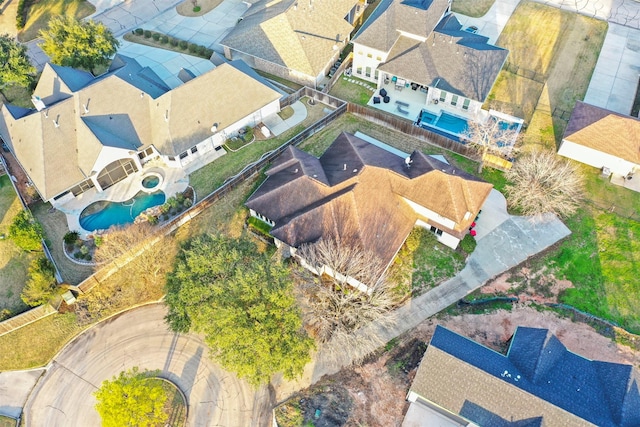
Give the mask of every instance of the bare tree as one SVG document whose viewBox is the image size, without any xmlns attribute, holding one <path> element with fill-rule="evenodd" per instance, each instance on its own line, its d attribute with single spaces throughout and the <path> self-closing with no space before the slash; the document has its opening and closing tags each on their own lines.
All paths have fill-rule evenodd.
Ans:
<svg viewBox="0 0 640 427">
<path fill-rule="evenodd" d="M 163 286 L 165 273 L 172 268 L 177 248 L 177 244 L 174 238 L 162 236 L 158 228 L 146 222 L 124 226 L 110 229 L 108 233 L 102 236 L 102 241 L 96 250 L 94 258 L 97 263 L 97 270 L 103 267 L 104 263 L 111 262 L 119 269 L 126 267 L 131 279 L 141 282 L 148 286 Z"/>
<path fill-rule="evenodd" d="M 519 208 L 523 214 L 538 217 L 543 214 L 549 212 L 565 217 L 572 215 L 577 209 L 583 196 L 583 180 L 575 166 L 567 160 L 557 156 L 554 152 L 541 150 L 529 153 L 521 157 L 507 173 L 506 177 L 511 182 L 505 188 L 509 203 Z"/>
<path fill-rule="evenodd" d="M 322 275 L 319 279 L 308 274 L 302 277 L 304 283 L 301 287 L 304 303 L 302 304 L 306 322 L 319 342 L 325 344 L 331 341 L 331 346 L 327 347 L 330 351 L 353 352 L 361 359 L 383 343 L 372 342 L 370 336 L 360 335 L 356 332 L 364 326 L 374 321 L 378 321 L 384 326 L 391 326 L 396 322 L 392 311 L 397 305 L 400 299 L 388 285 L 383 273 L 384 267 L 375 253 L 354 245 L 345 244 L 334 238 L 324 238 L 315 243 L 301 246 L 297 254 L 318 271 L 324 266 L 338 273 L 331 276 Z M 355 288 L 347 283 L 349 278 L 354 278 L 369 287 L 367 292 Z"/>
<path fill-rule="evenodd" d="M 478 118 L 468 121 L 467 129 L 464 133 L 464 136 L 467 140 L 468 145 L 477 151 L 480 156 L 480 161 L 477 173 L 481 173 L 483 169 L 486 155 L 491 154 L 502 156 L 512 156 L 518 139 L 519 132 L 516 128 L 505 127 L 504 122 L 497 120 L 494 116 L 490 116 L 484 119 Z"/>
</svg>

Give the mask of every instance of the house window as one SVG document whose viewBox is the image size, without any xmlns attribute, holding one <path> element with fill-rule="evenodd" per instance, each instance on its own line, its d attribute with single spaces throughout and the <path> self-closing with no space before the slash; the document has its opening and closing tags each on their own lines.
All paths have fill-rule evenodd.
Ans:
<svg viewBox="0 0 640 427">
<path fill-rule="evenodd" d="M 367 56 L 368 58 L 372 58 L 373 57 L 371 53 L 368 53 Z"/>
<path fill-rule="evenodd" d="M 168 160 L 171 161 L 175 161 L 175 157 L 173 156 L 168 156 Z"/>
<path fill-rule="evenodd" d="M 430 231 L 438 236 L 441 236 L 443 233 L 443 231 L 433 226 L 431 226 L 430 229 Z"/>
<path fill-rule="evenodd" d="M 189 155 L 188 151 L 186 151 L 184 152 L 179 155 L 179 159 L 183 159 L 187 157 Z"/>
<path fill-rule="evenodd" d="M 197 146 L 193 146 L 195 147 L 192 147 L 190 151 L 191 151 L 192 154 L 195 154 L 198 150 Z"/>
<path fill-rule="evenodd" d="M 91 179 L 87 179 L 69 190 L 75 196 L 77 196 L 90 189 L 94 187 L 94 183 Z"/>
<path fill-rule="evenodd" d="M 443 91 L 441 91 L 440 94 L 439 101 L 441 102 L 445 102 L 447 96 L 447 92 Z"/>
<path fill-rule="evenodd" d="M 377 61 L 381 61 L 382 60 L 381 56 L 377 56 L 376 59 Z"/>
<path fill-rule="evenodd" d="M 374 76 L 376 80 L 378 80 L 379 74 L 379 72 L 377 68 L 374 73 Z"/>
<path fill-rule="evenodd" d="M 360 74 L 361 76 L 362 72 L 362 67 L 357 67 L 356 72 L 356 74 Z"/>
<path fill-rule="evenodd" d="M 362 51 L 358 51 L 358 55 L 363 55 L 363 52 Z"/>
<path fill-rule="evenodd" d="M 137 172 L 137 167 L 132 159 L 119 159 L 106 166 L 99 174 L 97 180 L 101 188 L 104 190 L 124 179 L 131 174 Z"/>
<path fill-rule="evenodd" d="M 451 99 L 451 104 L 452 106 L 456 106 L 458 102 L 458 97 L 457 95 L 453 95 Z"/>
<path fill-rule="evenodd" d="M 469 109 L 470 101 L 469 99 L 465 99 L 463 102 L 462 108 L 465 110 L 468 110 Z"/>
<path fill-rule="evenodd" d="M 371 67 L 366 67 L 365 72 L 366 77 L 371 77 Z"/>
<path fill-rule="evenodd" d="M 71 191 L 66 191 L 62 193 L 61 193 L 53 198 L 55 199 L 53 200 L 58 200 L 68 194 Z"/>
</svg>

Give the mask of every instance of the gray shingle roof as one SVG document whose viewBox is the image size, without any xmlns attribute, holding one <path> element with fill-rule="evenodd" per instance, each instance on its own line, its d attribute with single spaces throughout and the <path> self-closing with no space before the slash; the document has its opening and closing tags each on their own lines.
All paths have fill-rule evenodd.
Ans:
<svg viewBox="0 0 640 427">
<path fill-rule="evenodd" d="M 411 388 L 416 393 L 437 404 L 461 415 L 472 421 L 481 422 L 473 417 L 495 416 L 507 419 L 515 411 L 525 418 L 543 417 L 546 425 L 587 425 L 632 427 L 640 425 L 640 401 L 638 373 L 629 365 L 588 360 L 567 350 L 557 338 L 546 329 L 518 327 L 513 336 L 506 356 L 498 353 L 438 325 Z M 477 405 L 484 411 L 470 407 L 465 414 L 460 413 L 467 402 Z M 445 368 L 450 377 L 445 380 L 436 372 Z M 455 395 L 448 392 L 453 387 Z"/>
<path fill-rule="evenodd" d="M 117 56 L 109 72 L 85 84 L 83 80 L 69 78 L 78 75 L 64 67 L 46 65 L 35 91 L 47 106 L 43 111 L 19 109 L 5 104 L 2 108 L 0 133 L 12 150 L 41 195 L 46 200 L 68 189 L 89 176 L 104 145 L 130 150 L 154 145 L 163 155 L 177 155 L 209 137 L 212 124 L 217 123 L 220 130 L 228 127 L 280 98 L 281 94 L 260 83 L 229 64 L 224 64 L 171 90 L 165 87 L 157 75 L 130 58 Z M 73 92 L 58 74 L 60 70 L 72 87 L 81 89 Z"/>
<path fill-rule="evenodd" d="M 482 102 L 486 99 L 508 55 L 508 51 L 485 43 L 487 38 L 459 30 L 461 26 L 453 14 L 444 18 L 425 42 L 402 36 L 399 36 L 389 54 L 387 61 L 378 67 L 382 71 L 425 85 L 439 88 L 448 92 Z"/>
<path fill-rule="evenodd" d="M 348 39 L 353 26 L 344 19 L 347 14 L 358 2 L 357 0 L 319 0 L 315 1 L 281 0 L 259 0 L 247 10 L 242 19 L 220 43 L 224 46 L 287 68 L 315 78 L 321 73 L 336 53 L 335 45 L 342 49 L 344 40 Z"/>
</svg>

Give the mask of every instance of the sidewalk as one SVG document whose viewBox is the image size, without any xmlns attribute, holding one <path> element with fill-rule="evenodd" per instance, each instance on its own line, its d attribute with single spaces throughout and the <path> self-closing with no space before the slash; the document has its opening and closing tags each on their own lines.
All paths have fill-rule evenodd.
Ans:
<svg viewBox="0 0 640 427">
<path fill-rule="evenodd" d="M 284 121 L 278 114 L 273 114 L 270 116 L 263 119 L 263 122 L 274 136 L 278 136 L 303 121 L 307 116 L 307 110 L 300 100 L 290 105 L 294 111 L 293 115 Z"/>
<path fill-rule="evenodd" d="M 388 329 L 375 322 L 362 329 L 359 333 L 365 336 L 372 335 L 371 341 L 385 343 L 415 327 L 423 321 L 456 302 L 483 285 L 490 279 L 510 269 L 569 235 L 571 231 L 555 216 L 547 214 L 541 222 L 531 222 L 528 218 L 509 216 L 495 228 L 478 241 L 477 248 L 470 257 L 464 269 L 456 276 L 424 294 L 411 300 L 396 311 L 397 322 L 393 328 Z M 302 378 L 296 381 L 275 384 L 278 402 L 294 392 L 320 380 L 325 375 L 334 374 L 344 367 L 351 365 L 354 359 L 345 352 L 335 348 L 336 344 L 330 342 L 325 349 L 321 349 L 314 359 L 306 368 Z M 359 353 L 355 358 L 366 356 Z"/>
</svg>

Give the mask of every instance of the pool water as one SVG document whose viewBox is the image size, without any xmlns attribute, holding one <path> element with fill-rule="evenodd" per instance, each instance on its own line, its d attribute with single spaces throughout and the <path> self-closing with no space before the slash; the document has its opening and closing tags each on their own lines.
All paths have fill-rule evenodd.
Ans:
<svg viewBox="0 0 640 427">
<path fill-rule="evenodd" d="M 437 117 L 436 115 L 423 110 L 421 114 L 421 122 L 423 123 L 432 124 L 436 121 Z"/>
<path fill-rule="evenodd" d="M 468 128 L 468 124 L 467 120 L 447 113 L 443 111 L 435 124 L 437 127 L 458 135 L 462 134 L 466 132 Z"/>
<path fill-rule="evenodd" d="M 160 180 L 161 179 L 157 176 L 153 175 L 145 177 L 142 181 L 142 187 L 150 189 L 155 187 L 159 184 Z"/>
<path fill-rule="evenodd" d="M 79 218 L 80 225 L 84 230 L 91 231 L 107 229 L 115 225 L 123 225 L 133 223 L 135 218 L 146 209 L 163 204 L 166 199 L 165 194 L 161 191 L 157 191 L 153 193 L 147 193 L 140 191 L 133 198 L 123 202 L 107 202 L 101 201 L 93 203 L 83 210 Z M 102 209 L 96 210 L 99 205 Z"/>
</svg>

